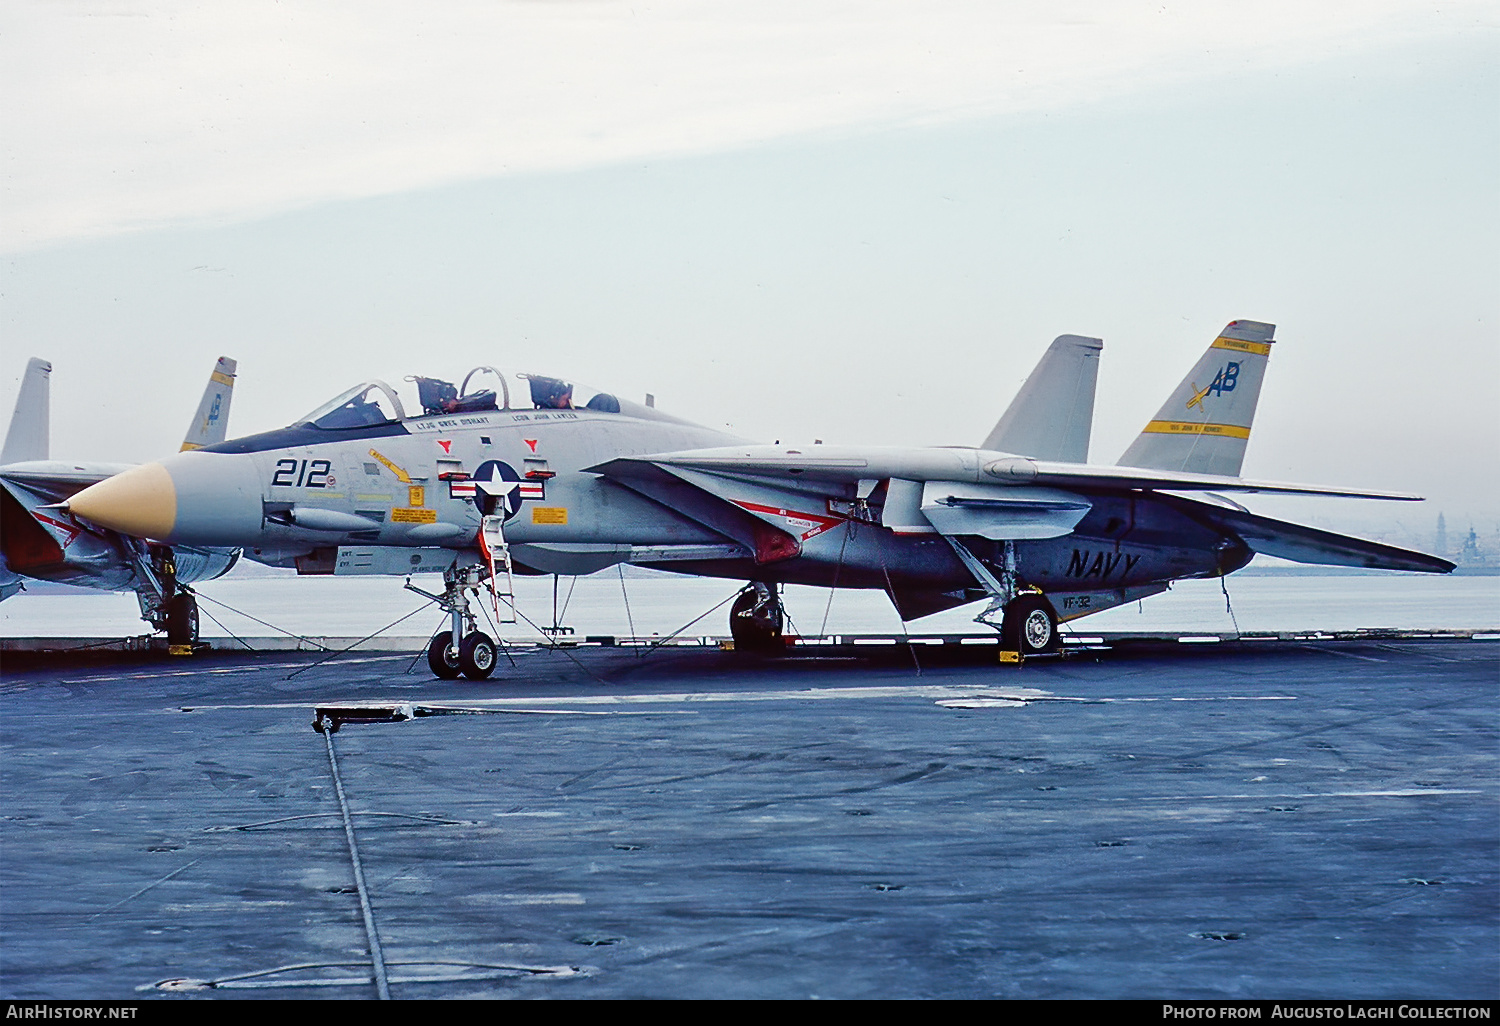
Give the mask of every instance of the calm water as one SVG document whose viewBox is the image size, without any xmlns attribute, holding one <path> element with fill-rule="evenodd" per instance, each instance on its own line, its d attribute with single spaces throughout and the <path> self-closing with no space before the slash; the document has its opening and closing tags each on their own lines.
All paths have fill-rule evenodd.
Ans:
<svg viewBox="0 0 1500 1026">
<path fill-rule="evenodd" d="M 1452 629 L 1500 629 L 1500 577 L 1446 577 L 1394 574 L 1347 576 L 1245 576 L 1228 578 L 1229 595 L 1239 630 L 1346 630 L 1359 628 Z M 398 636 L 430 634 L 442 620 L 439 610 L 404 589 L 400 578 L 230 577 L 200 586 L 204 636 L 265 636 L 278 633 L 250 616 L 294 634 L 351 637 L 367 636 L 407 613 L 418 612 L 389 631 Z M 560 580 L 561 623 L 574 627 L 578 635 L 667 635 L 708 612 L 684 633 L 690 636 L 727 634 L 727 602 L 741 586 L 734 582 L 659 574 L 621 577 L 612 570 L 588 577 Z M 0 636 L 124 636 L 145 633 L 133 595 L 69 591 L 23 593 L 0 604 Z M 1074 630 L 1142 630 L 1229 631 L 1235 629 L 1218 581 L 1185 581 L 1164 594 L 1074 622 Z M 882 592 L 840 591 L 831 600 L 827 589 L 789 586 L 784 600 L 797 633 L 813 634 L 828 633 L 899 633 L 902 624 Z M 519 610 L 538 625 L 552 621 L 552 578 L 517 578 Z M 912 623 L 912 632 L 966 632 L 980 630 L 971 620 L 983 605 L 975 604 Z M 538 632 L 524 622 L 502 627 L 501 635 L 516 640 L 536 640 Z M 436 576 L 416 581 L 429 591 L 440 587 Z"/>
</svg>

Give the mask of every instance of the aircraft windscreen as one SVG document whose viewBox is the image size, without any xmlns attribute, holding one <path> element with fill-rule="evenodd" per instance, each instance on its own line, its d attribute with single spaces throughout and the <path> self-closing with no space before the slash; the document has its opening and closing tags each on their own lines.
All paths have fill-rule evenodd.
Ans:
<svg viewBox="0 0 1500 1026">
<path fill-rule="evenodd" d="M 336 429 L 379 425 L 405 419 L 405 413 L 400 399 L 391 387 L 380 381 L 371 381 L 355 386 L 323 404 L 296 422 L 298 424 L 309 423 L 321 429 Z"/>
</svg>

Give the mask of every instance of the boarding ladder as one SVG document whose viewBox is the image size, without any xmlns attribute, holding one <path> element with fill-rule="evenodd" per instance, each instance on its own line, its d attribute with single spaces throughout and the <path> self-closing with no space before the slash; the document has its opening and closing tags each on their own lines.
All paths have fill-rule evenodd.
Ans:
<svg viewBox="0 0 1500 1026">
<path fill-rule="evenodd" d="M 512 563 L 508 544 L 505 540 L 502 527 L 504 517 L 491 515 L 483 518 L 479 537 L 481 552 L 489 569 L 489 584 L 496 623 L 513 624 L 517 622 Z"/>
</svg>

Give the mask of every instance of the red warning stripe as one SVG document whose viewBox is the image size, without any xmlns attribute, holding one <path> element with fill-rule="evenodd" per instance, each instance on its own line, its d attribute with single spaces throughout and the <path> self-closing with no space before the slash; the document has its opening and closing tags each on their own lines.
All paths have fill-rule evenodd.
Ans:
<svg viewBox="0 0 1500 1026">
<path fill-rule="evenodd" d="M 845 518 L 836 516 L 809 513 L 737 500 L 730 500 L 736 505 L 750 512 L 755 513 L 777 516 L 790 520 L 804 521 L 816 525 L 799 535 L 801 541 L 805 541 L 840 524 Z"/>
</svg>

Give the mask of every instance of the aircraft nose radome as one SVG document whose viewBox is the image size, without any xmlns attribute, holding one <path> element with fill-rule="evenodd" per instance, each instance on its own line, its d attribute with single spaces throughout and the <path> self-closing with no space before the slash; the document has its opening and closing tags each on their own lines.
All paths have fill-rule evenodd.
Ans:
<svg viewBox="0 0 1500 1026">
<path fill-rule="evenodd" d="M 168 471 L 159 463 L 149 463 L 130 469 L 85 488 L 68 501 L 68 511 L 101 526 L 128 535 L 156 540 L 167 540 L 175 526 L 177 511 L 176 488 Z"/>
</svg>

